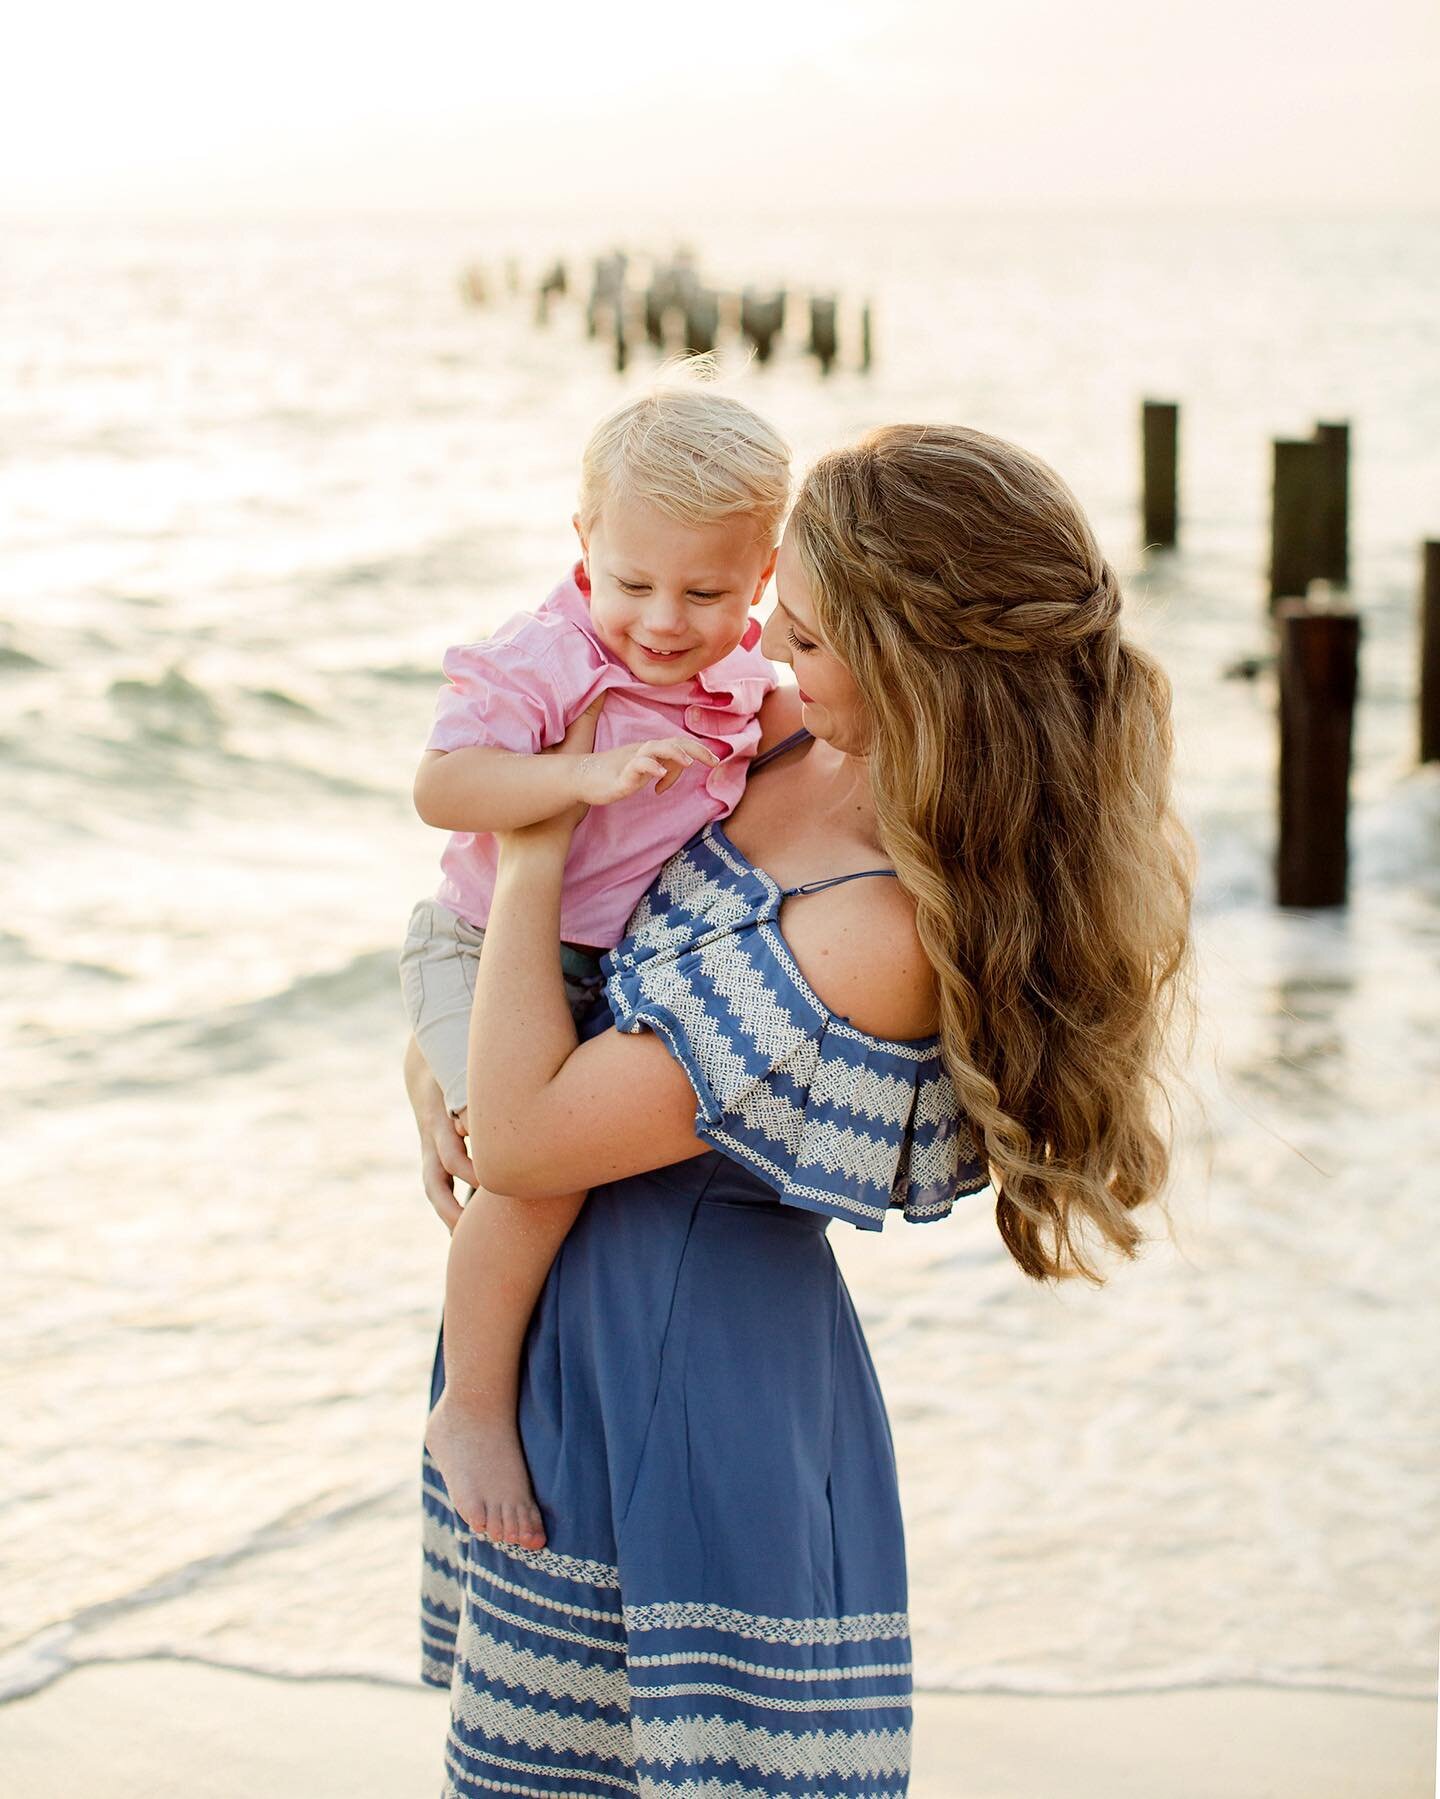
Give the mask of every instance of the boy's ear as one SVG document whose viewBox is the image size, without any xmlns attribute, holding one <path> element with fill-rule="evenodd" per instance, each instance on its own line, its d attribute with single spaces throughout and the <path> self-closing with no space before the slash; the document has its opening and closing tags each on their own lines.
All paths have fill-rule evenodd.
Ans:
<svg viewBox="0 0 1440 1799">
<path fill-rule="evenodd" d="M 768 560 L 760 575 L 750 604 L 753 606 L 759 603 L 770 580 L 774 573 L 778 558 L 778 545 L 771 552 Z"/>
</svg>

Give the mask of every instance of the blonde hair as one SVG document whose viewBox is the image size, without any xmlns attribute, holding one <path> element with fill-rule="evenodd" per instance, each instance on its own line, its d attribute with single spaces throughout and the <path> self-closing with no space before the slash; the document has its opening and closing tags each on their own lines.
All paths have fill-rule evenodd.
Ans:
<svg viewBox="0 0 1440 1799">
<path fill-rule="evenodd" d="M 650 390 L 612 411 L 596 425 L 583 452 L 578 511 L 582 530 L 588 533 L 608 501 L 626 497 L 646 503 L 689 525 L 706 525 L 737 516 L 753 516 L 758 536 L 773 546 L 791 494 L 790 449 L 782 437 L 752 409 L 708 382 L 713 366 L 709 358 L 698 357 L 671 366 Z"/>
<path fill-rule="evenodd" d="M 789 526 L 825 636 L 858 682 L 868 714 L 868 756 L 882 842 L 916 908 L 919 936 L 937 977 L 943 1056 L 997 1191 L 996 1224 L 1024 1273 L 1042 1281 L 1078 1276 L 1104 1284 L 1083 1242 L 1085 1225 L 1128 1258 L 1144 1240 L 1130 1213 L 1162 1190 L 1171 1150 L 1151 1119 L 1157 1095 L 1174 1121 L 1161 1073 L 1178 1065 L 1168 1038 L 1178 999 L 1193 1034 L 1193 957 L 1189 931 L 1195 846 L 1171 805 L 1171 685 L 1157 661 L 1121 635 L 1121 588 L 1072 492 L 1047 465 L 1013 445 L 973 429 L 894 425 L 822 458 L 803 480 Z"/>
</svg>

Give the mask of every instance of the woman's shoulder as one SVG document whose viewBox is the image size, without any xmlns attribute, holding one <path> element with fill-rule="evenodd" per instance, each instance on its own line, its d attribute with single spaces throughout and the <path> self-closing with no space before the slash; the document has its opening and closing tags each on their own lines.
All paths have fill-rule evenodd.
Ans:
<svg viewBox="0 0 1440 1799">
<path fill-rule="evenodd" d="M 879 877 L 847 881 L 817 893 L 792 897 L 784 908 L 781 922 L 787 946 L 802 974 L 825 1007 L 860 1032 L 882 1039 L 903 1041 L 927 1038 L 939 1029 L 935 974 L 918 935 L 914 902 L 895 879 Z"/>
</svg>

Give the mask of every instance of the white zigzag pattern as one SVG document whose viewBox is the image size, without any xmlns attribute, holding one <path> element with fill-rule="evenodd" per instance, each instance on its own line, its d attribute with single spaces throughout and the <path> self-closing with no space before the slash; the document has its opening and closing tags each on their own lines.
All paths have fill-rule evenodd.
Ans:
<svg viewBox="0 0 1440 1799">
<path fill-rule="evenodd" d="M 720 1716 L 700 1714 L 671 1719 L 634 1719 L 636 1760 L 689 1765 L 706 1760 L 732 1760 L 768 1775 L 821 1780 L 833 1777 L 891 1776 L 907 1773 L 910 1760 L 910 1729 L 874 1729 L 855 1734 L 814 1730 L 796 1735 L 743 1724 Z"/>
<path fill-rule="evenodd" d="M 758 1799 L 754 1786 L 712 1778 L 674 1782 L 642 1773 L 640 1777 L 640 1799 Z M 906 1799 L 905 1789 L 901 1787 L 866 1795 L 864 1799 Z M 452 1799 L 448 1792 L 445 1799 Z"/>
<path fill-rule="evenodd" d="M 697 1628 L 717 1630 L 741 1637 L 770 1642 L 802 1645 L 896 1639 L 909 1636 L 908 1613 L 901 1612 L 854 1614 L 831 1618 L 785 1618 L 756 1614 L 702 1601 L 670 1601 L 626 1606 L 623 1615 L 627 1632 Z"/>
<path fill-rule="evenodd" d="M 512 1595 L 520 1597 L 532 1604 L 572 1616 L 620 1625 L 621 1620 L 620 1608 L 595 1608 L 579 1606 L 568 1601 L 540 1594 L 532 1588 L 519 1583 L 507 1581 L 492 1571 L 472 1561 L 471 1572 L 490 1585 Z"/>
<path fill-rule="evenodd" d="M 560 1770 L 503 1756 L 487 1745 L 482 1753 L 477 1753 L 452 1733 L 447 1744 L 447 1762 L 458 1763 L 458 1776 L 471 1788 L 535 1796 L 539 1799 L 556 1799 L 554 1781 L 558 1776 L 570 1782 L 585 1781 L 606 1788 L 609 1793 L 640 1794 L 639 1782 L 626 1776 L 594 1769 Z M 483 1761 L 488 1766 L 543 1777 L 549 1784 L 542 1788 L 523 1786 L 491 1778 L 464 1765 Z M 585 1789 L 571 1785 L 565 1799 L 584 1799 Z M 460 1791 L 452 1782 L 445 1787 L 446 1796 Z"/>
<path fill-rule="evenodd" d="M 632 1032 L 654 1021 L 656 1010 L 671 1014 L 679 1026 L 707 1085 L 723 1107 L 750 1077 L 744 1061 L 724 1037 L 700 996 L 674 968 L 642 971 L 638 984 L 640 1002 L 626 1028 Z"/>
<path fill-rule="evenodd" d="M 735 1019 L 751 1041 L 759 1058 L 771 1066 L 787 1056 L 799 1041 L 808 1039 L 812 1033 L 795 1023 L 770 986 L 751 952 L 754 938 L 732 933 L 707 945 L 700 959 L 702 970 L 712 987 L 726 1002 Z"/>
<path fill-rule="evenodd" d="M 889 1206 L 868 1203 L 856 1195 L 806 1186 L 794 1180 L 792 1171 L 771 1161 L 758 1151 L 752 1142 L 734 1136 L 718 1126 L 708 1126 L 701 1134 L 718 1148 L 722 1148 L 736 1160 L 762 1174 L 788 1199 L 808 1198 L 820 1203 L 823 1209 L 833 1212 L 837 1209 L 883 1224 Z"/>
<path fill-rule="evenodd" d="M 910 1693 L 883 1695 L 832 1695 L 808 1698 L 792 1698 L 759 1695 L 751 1691 L 719 1684 L 699 1683 L 680 1683 L 668 1685 L 635 1685 L 632 1690 L 632 1699 L 637 1702 L 643 1698 L 667 1699 L 691 1696 L 712 1696 L 734 1700 L 756 1708 L 792 1712 L 834 1712 L 850 1710 L 883 1710 L 910 1706 Z"/>
<path fill-rule="evenodd" d="M 912 1139 L 911 1152 L 911 1179 L 913 1184 L 924 1192 L 954 1186 L 958 1173 L 958 1139 L 956 1133 L 947 1131 L 928 1140 Z"/>
<path fill-rule="evenodd" d="M 480 1630 L 468 1613 L 462 1620 L 455 1651 L 467 1676 L 554 1697 L 587 1700 L 629 1713 L 629 1687 L 624 1667 L 607 1667 L 596 1663 L 542 1653 L 503 1641 Z"/>
<path fill-rule="evenodd" d="M 615 1640 L 592 1636 L 543 1621 L 527 1618 L 504 1609 L 477 1592 L 471 1591 L 466 1597 L 467 1608 L 474 1608 L 499 1621 L 538 1636 L 619 1654 L 623 1652 L 623 1645 Z"/>
<path fill-rule="evenodd" d="M 528 1750 L 536 1749 L 611 1757 L 627 1765 L 632 1757 L 631 1726 L 589 1716 L 548 1711 L 505 1699 L 469 1684 L 452 1688 L 452 1718 L 468 1730 L 478 1731 Z"/>
<path fill-rule="evenodd" d="M 861 1662 L 852 1668 L 767 1668 L 763 1662 L 743 1662 L 738 1655 L 717 1655 L 706 1650 L 676 1650 L 668 1655 L 632 1655 L 628 1661 L 629 1668 L 693 1668 L 699 1661 L 709 1668 L 732 1668 L 743 1675 L 755 1675 L 763 1680 L 803 1680 L 808 1687 L 813 1680 L 872 1680 L 889 1675 L 906 1675 L 912 1671 L 910 1662 Z"/>
<path fill-rule="evenodd" d="M 860 1179 L 888 1195 L 894 1182 L 900 1146 L 897 1142 L 875 1137 L 865 1132 L 822 1119 L 807 1119 L 795 1151 L 797 1167 L 822 1167 L 829 1173 Z"/>
<path fill-rule="evenodd" d="M 720 1653 L 693 1651 L 628 1657 L 629 1668 L 646 1667 L 706 1665 L 723 1667 L 765 1679 L 810 1683 L 821 1681 L 897 1676 L 912 1674 L 912 1662 L 873 1663 L 829 1668 L 773 1666 L 753 1663 Z"/>
<path fill-rule="evenodd" d="M 934 1128 L 955 1124 L 956 1104 L 954 1088 L 947 1075 L 926 1077 L 919 1083 L 916 1098 L 915 1117 L 917 1126 Z"/>
<path fill-rule="evenodd" d="M 428 1558 L 422 1561 L 421 1591 L 423 1599 L 456 1612 L 462 1608 L 463 1592 L 458 1573 L 449 1555 L 442 1552 L 455 1546 L 453 1539 L 439 1528 L 432 1528 L 432 1521 L 427 1513 L 422 1528 L 422 1549 L 440 1558 L 445 1565 L 436 1568 Z"/>
<path fill-rule="evenodd" d="M 854 1068 L 837 1061 L 822 1061 L 818 1064 L 811 1088 L 811 1097 L 824 1103 L 841 1104 L 900 1130 L 905 1125 L 916 1097 L 914 1083 L 900 1077 L 865 1066 Z"/>
<path fill-rule="evenodd" d="M 547 1549 L 534 1550 L 511 1544 L 486 1540 L 481 1547 L 506 1556 L 544 1573 L 599 1588 L 619 1589 L 618 1571 L 615 1567 L 596 1561 L 562 1555 Z"/>
</svg>

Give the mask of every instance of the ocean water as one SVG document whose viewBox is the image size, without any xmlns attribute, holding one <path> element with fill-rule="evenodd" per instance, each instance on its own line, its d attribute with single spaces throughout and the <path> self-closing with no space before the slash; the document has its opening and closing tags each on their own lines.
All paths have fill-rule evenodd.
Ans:
<svg viewBox="0 0 1440 1799">
<path fill-rule="evenodd" d="M 393 958 L 411 900 L 433 886 L 439 840 L 412 817 L 407 793 L 446 646 L 541 598 L 567 563 L 577 455 L 590 422 L 622 389 L 569 302 L 538 332 L 526 302 L 460 303 L 461 263 L 603 248 L 587 223 L 376 220 L 12 227 L 0 276 L 0 786 L 6 833 L 0 930 L 0 1452 L 0 1693 L 25 1691 L 79 1662 L 169 1655 L 288 1673 L 414 1678 L 417 1462 L 446 1239 L 425 1205 L 397 1068 L 404 1032 Z M 1175 678 L 1181 804 L 1200 845 L 1201 1028 L 1178 1107 L 1173 1225 L 1101 1291 L 1035 1289 L 1003 1254 L 985 1195 L 936 1226 L 832 1233 L 889 1397 L 905 1496 L 920 1686 L 1080 1694 L 1242 1679 L 1409 1694 L 1433 1691 L 1440 1594 L 1436 1298 L 1440 1280 L 1440 771 L 1414 767 L 1418 540 L 1440 529 L 1440 220 L 1417 218 L 907 216 L 835 217 L 714 225 L 695 245 L 718 279 L 830 283 L 876 304 L 876 369 L 822 380 L 798 354 L 737 377 L 806 455 L 888 418 L 956 418 L 1014 438 L 1052 460 L 1080 494 L 1127 585 L 1131 624 Z M 1272 906 L 1274 678 L 1225 679 L 1228 664 L 1269 650 L 1263 595 L 1269 440 L 1333 416 L 1353 422 L 1353 596 L 1364 618 L 1348 909 L 1283 915 Z M 1183 548 L 1146 556 L 1135 510 L 1138 399 L 1147 392 L 1183 401 Z"/>
</svg>

